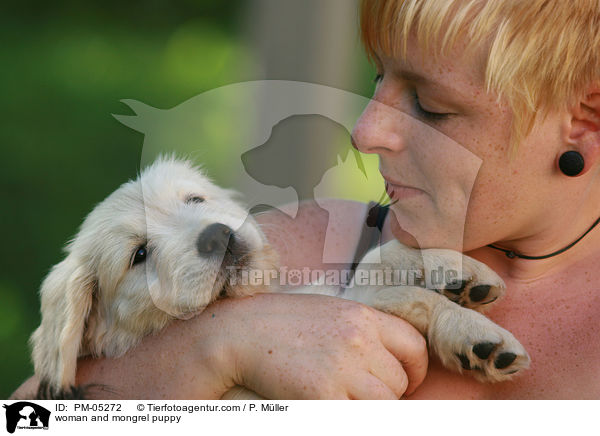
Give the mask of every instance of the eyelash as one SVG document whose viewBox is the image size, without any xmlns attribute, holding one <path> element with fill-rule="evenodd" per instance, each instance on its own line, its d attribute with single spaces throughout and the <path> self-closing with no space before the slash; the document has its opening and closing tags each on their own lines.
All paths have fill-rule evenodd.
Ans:
<svg viewBox="0 0 600 436">
<path fill-rule="evenodd" d="M 429 121 L 441 121 L 448 118 L 453 114 L 447 113 L 443 113 L 431 112 L 426 110 L 421 106 L 418 95 L 415 89 L 411 89 L 411 95 L 413 102 L 413 107 L 415 111 L 420 117 Z M 375 84 L 379 84 L 383 78 L 383 74 L 377 74 L 373 81 Z"/>
<path fill-rule="evenodd" d="M 430 121 L 441 121 L 447 119 L 451 114 L 447 113 L 443 113 L 431 112 L 426 110 L 421 106 L 417 92 L 414 89 L 412 92 L 412 96 L 414 103 L 414 107 L 415 111 L 419 114 L 419 116 Z"/>
</svg>

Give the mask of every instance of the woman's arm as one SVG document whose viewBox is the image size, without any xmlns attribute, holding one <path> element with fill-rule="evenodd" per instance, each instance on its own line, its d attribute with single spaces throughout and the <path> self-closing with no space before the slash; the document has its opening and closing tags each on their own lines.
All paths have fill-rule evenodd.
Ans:
<svg viewBox="0 0 600 436">
<path fill-rule="evenodd" d="M 218 399 L 233 386 L 242 385 L 266 398 L 291 399 L 333 399 L 352 398 L 363 399 L 398 398 L 413 391 L 423 381 L 427 366 L 427 355 L 424 338 L 411 326 L 402 320 L 351 301 L 316 295 L 263 294 L 241 299 L 220 300 L 194 319 L 174 322 L 158 335 L 146 337 L 139 346 L 117 359 L 79 359 L 77 383 L 106 385 L 106 389 L 91 389 L 89 399 Z M 35 379 L 30 379 L 13 396 L 17 398 L 31 398 L 35 390 Z"/>
<path fill-rule="evenodd" d="M 290 399 L 397 398 L 407 390 L 411 392 L 424 378 L 427 362 L 424 339 L 403 321 L 353 302 L 322 296 L 265 294 L 236 300 L 220 300 L 193 320 L 175 322 L 158 335 L 146 338 L 138 347 L 119 359 L 87 359 L 80 361 L 77 380 L 79 384 L 95 383 L 107 385 L 111 390 L 91 392 L 99 398 L 218 399 L 233 386 L 242 385 L 266 398 Z"/>
</svg>

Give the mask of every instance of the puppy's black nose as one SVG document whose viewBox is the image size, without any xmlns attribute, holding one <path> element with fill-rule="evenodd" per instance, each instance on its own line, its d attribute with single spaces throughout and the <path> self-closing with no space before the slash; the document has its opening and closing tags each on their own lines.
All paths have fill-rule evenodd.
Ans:
<svg viewBox="0 0 600 436">
<path fill-rule="evenodd" d="M 199 236 L 196 243 L 197 249 L 200 255 L 204 255 L 223 254 L 230 243 L 230 239 L 234 238 L 232 229 L 224 224 L 218 223 L 214 223 L 205 228 Z"/>
</svg>

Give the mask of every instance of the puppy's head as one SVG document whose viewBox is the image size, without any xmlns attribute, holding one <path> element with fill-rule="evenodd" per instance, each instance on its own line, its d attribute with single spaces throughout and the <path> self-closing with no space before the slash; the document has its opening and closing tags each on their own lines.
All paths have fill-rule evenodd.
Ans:
<svg viewBox="0 0 600 436">
<path fill-rule="evenodd" d="M 31 338 L 35 371 L 45 384 L 57 392 L 74 384 L 77 357 L 85 354 L 118 356 L 136 344 L 144 335 L 160 330 L 173 318 L 188 318 L 198 313 L 220 296 L 240 296 L 259 291 L 262 287 L 260 280 L 243 286 L 239 276 L 241 269 L 275 270 L 276 258 L 257 225 L 244 208 L 235 201 L 232 193 L 215 185 L 198 169 L 186 162 L 170 158 L 161 158 L 142 172 L 139 178 L 123 185 L 97 206 L 86 218 L 78 234 L 67 247 L 67 257 L 53 268 L 41 286 L 42 322 Z"/>
</svg>

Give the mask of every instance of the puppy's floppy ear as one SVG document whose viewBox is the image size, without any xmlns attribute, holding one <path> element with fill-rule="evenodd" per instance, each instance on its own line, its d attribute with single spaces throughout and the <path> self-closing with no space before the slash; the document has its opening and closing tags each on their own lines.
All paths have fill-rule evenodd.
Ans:
<svg viewBox="0 0 600 436">
<path fill-rule="evenodd" d="M 47 384 L 51 391 L 57 394 L 62 390 L 68 390 L 75 383 L 76 365 L 83 337 L 85 325 L 91 309 L 93 297 L 97 282 L 89 267 L 70 254 L 66 259 L 54 266 L 42 284 L 41 291 L 41 302 L 42 321 L 40 326 L 33 334 L 30 340 L 33 349 L 32 353 L 35 372 L 43 384 Z"/>
</svg>

